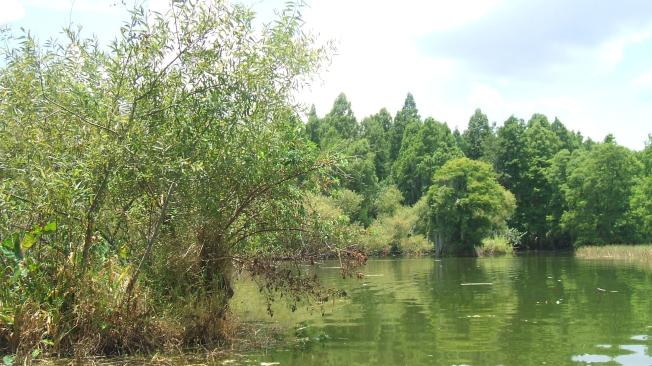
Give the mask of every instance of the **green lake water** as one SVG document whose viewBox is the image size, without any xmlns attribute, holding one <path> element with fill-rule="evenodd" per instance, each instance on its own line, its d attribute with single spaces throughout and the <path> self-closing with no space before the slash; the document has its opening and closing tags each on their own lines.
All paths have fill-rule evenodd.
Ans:
<svg viewBox="0 0 652 366">
<path fill-rule="evenodd" d="M 583 260 L 562 256 L 525 256 L 512 258 L 474 258 L 370 260 L 361 271 L 367 275 L 362 279 L 342 279 L 334 263 L 325 263 L 318 271 L 326 285 L 346 289 L 348 296 L 325 305 L 323 315 L 318 308 L 312 311 L 302 308 L 293 313 L 283 302 L 275 304 L 272 319 L 261 308 L 261 301 L 254 286 L 242 283 L 232 304 L 242 320 L 274 323 L 287 330 L 287 345 L 230 360 L 225 363 L 264 365 L 573 365 L 652 365 L 652 271 L 627 265 Z"/>
</svg>

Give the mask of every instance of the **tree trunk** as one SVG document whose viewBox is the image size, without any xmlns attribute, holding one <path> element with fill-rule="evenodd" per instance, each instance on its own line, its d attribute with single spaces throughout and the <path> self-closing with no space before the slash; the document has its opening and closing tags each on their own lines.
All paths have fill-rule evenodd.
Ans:
<svg viewBox="0 0 652 366">
<path fill-rule="evenodd" d="M 217 301 L 213 303 L 214 309 L 220 317 L 224 316 L 228 307 L 228 301 L 233 297 L 234 293 L 232 285 L 232 278 L 233 266 L 228 246 L 222 240 L 223 236 L 214 229 L 219 226 L 215 225 L 211 227 L 205 226 L 200 232 L 198 239 L 202 248 L 200 253 L 201 263 L 201 268 L 203 276 L 203 285 L 206 296 Z"/>
</svg>

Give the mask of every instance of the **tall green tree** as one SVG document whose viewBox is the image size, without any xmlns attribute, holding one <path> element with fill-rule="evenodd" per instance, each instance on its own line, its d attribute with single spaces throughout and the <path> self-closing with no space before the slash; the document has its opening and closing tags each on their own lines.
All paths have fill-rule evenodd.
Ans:
<svg viewBox="0 0 652 366">
<path fill-rule="evenodd" d="M 322 130 L 320 133 L 320 138 L 322 142 L 322 145 L 328 145 L 343 140 L 350 139 L 354 139 L 358 137 L 360 130 L 355 116 L 351 108 L 351 104 L 344 93 L 340 93 L 337 97 L 330 112 L 324 116 L 321 122 Z"/>
<path fill-rule="evenodd" d="M 313 104 L 310 109 L 307 117 L 308 117 L 306 125 L 306 131 L 308 138 L 316 144 L 320 145 L 321 140 L 322 128 L 321 121 L 317 114 L 315 105 Z"/>
<path fill-rule="evenodd" d="M 583 139 L 582 135 L 578 132 L 573 132 L 567 129 L 565 125 L 557 118 L 556 118 L 550 126 L 551 130 L 555 133 L 561 142 L 563 148 L 571 152 L 581 147 Z"/>
<path fill-rule="evenodd" d="M 554 188 L 546 178 L 546 172 L 550 165 L 551 160 L 561 148 L 561 142 L 555 133 L 551 130 L 546 118 L 542 115 L 534 115 L 530 121 L 524 135 L 524 172 L 518 185 L 518 189 L 514 190 L 518 204 L 515 216 L 516 227 L 521 231 L 525 232 L 524 243 L 528 246 L 534 248 L 543 248 L 548 246 L 551 239 L 547 235 L 548 231 L 547 218 Z"/>
<path fill-rule="evenodd" d="M 454 132 L 453 130 L 453 136 L 459 149 L 462 151 L 464 151 L 466 150 L 465 141 L 463 137 L 458 128 L 455 128 Z"/>
<path fill-rule="evenodd" d="M 548 240 L 551 247 L 556 248 L 566 247 L 571 244 L 570 237 L 566 229 L 562 228 L 561 221 L 564 212 L 568 210 L 568 206 L 565 199 L 566 182 L 568 178 L 568 168 L 572 155 L 568 150 L 564 149 L 556 154 L 550 161 L 550 165 L 545 171 L 546 180 L 550 188 L 548 202 L 546 208 L 546 220 L 547 231 L 545 235 Z"/>
<path fill-rule="evenodd" d="M 391 167 L 390 155 L 391 151 L 391 141 L 389 131 L 392 126 L 392 117 L 384 107 L 375 115 L 365 118 L 362 122 L 362 137 L 366 138 L 375 155 L 375 162 L 376 174 L 379 180 L 383 180 L 389 175 Z"/>
<path fill-rule="evenodd" d="M 647 176 L 652 176 L 652 134 L 648 136 L 648 140 L 646 141 L 644 150 L 640 154 L 640 159 L 643 164 L 644 170 L 644 174 Z"/>
<path fill-rule="evenodd" d="M 400 191 L 396 186 L 392 185 L 387 185 L 382 187 L 379 191 L 377 196 L 374 202 L 374 206 L 376 213 L 378 217 L 385 216 L 390 216 L 394 214 L 398 209 L 402 207 L 403 197 Z"/>
<path fill-rule="evenodd" d="M 568 131 L 559 121 L 550 124 L 544 114 L 534 114 L 527 124 L 512 117 L 498 130 L 495 148 L 495 166 L 500 175 L 500 182 L 515 195 L 517 202 L 517 210 L 510 223 L 515 228 L 524 233 L 523 244 L 530 248 L 549 248 L 555 246 L 563 245 L 563 241 L 554 235 L 561 234 L 561 230 L 551 230 L 549 220 L 558 220 L 550 217 L 553 201 L 557 200 L 554 205 L 562 204 L 559 200 L 562 196 L 549 180 L 549 170 L 553 158 L 566 144 L 558 137 Z M 564 178 L 555 175 L 555 179 Z"/>
<path fill-rule="evenodd" d="M 486 163 L 465 158 L 459 158 L 448 161 L 434 174 L 433 183 L 428 192 L 429 218 L 429 237 L 436 243 L 436 255 L 446 254 L 475 255 L 475 246 L 481 245 L 483 239 L 490 235 L 493 230 L 504 228 L 515 207 L 515 201 L 513 195 L 498 183 L 496 174 L 490 165 Z"/>
<path fill-rule="evenodd" d="M 486 115 L 478 108 L 470 118 L 467 129 L 463 132 L 464 144 L 464 150 L 465 156 L 471 159 L 478 160 L 485 156 L 487 146 L 492 136 L 492 130 Z"/>
<path fill-rule="evenodd" d="M 459 157 L 463 154 L 458 148 L 453 135 L 447 125 L 428 117 L 423 124 L 415 122 L 408 125 L 405 131 L 403 143 L 398 157 L 393 166 L 393 176 L 396 183 L 403 194 L 406 203 L 411 205 L 417 202 L 431 184 L 432 174 L 447 161 L 453 158 Z"/>
<path fill-rule="evenodd" d="M 512 116 L 498 129 L 497 138 L 497 146 L 495 167 L 499 175 L 499 181 L 510 191 L 515 192 L 520 189 L 520 182 L 525 173 L 526 168 L 524 138 L 526 127 L 524 121 Z"/>
<path fill-rule="evenodd" d="M 640 179 L 633 188 L 630 200 L 631 217 L 636 233 L 636 241 L 642 243 L 652 243 L 652 175 L 648 175 Z"/>
<path fill-rule="evenodd" d="M 391 146 L 390 157 L 392 161 L 396 160 L 401 149 L 404 133 L 407 126 L 413 123 L 419 123 L 421 120 L 413 95 L 409 92 L 404 102 L 404 104 L 401 110 L 397 112 L 394 122 L 390 131 Z"/>
<path fill-rule="evenodd" d="M 565 195 L 568 209 L 562 216 L 562 227 L 569 232 L 574 245 L 621 243 L 630 243 L 636 240 L 633 234 L 637 231 L 628 217 L 632 189 L 642 166 L 631 151 L 612 142 L 597 144 L 590 150 L 575 154 L 569 164 L 569 171 Z"/>
<path fill-rule="evenodd" d="M 349 141 L 343 152 L 347 160 L 345 164 L 341 167 L 340 173 L 335 175 L 339 178 L 339 186 L 348 189 L 361 195 L 363 199 L 360 205 L 359 211 L 352 218 L 366 226 L 371 222 L 372 216 L 374 198 L 378 189 L 378 179 L 376 175 L 375 164 L 375 154 L 372 149 L 367 140 L 365 138 Z"/>
</svg>

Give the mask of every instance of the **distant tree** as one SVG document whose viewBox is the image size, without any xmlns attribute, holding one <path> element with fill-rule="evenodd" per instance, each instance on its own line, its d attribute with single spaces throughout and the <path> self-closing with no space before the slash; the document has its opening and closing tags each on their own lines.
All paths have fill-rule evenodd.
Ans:
<svg viewBox="0 0 652 366">
<path fill-rule="evenodd" d="M 366 138 L 369 143 L 371 148 L 375 154 L 375 158 L 374 162 L 377 176 L 379 180 L 383 180 L 389 175 L 391 167 L 390 157 L 391 149 L 391 143 L 389 131 L 392 125 L 392 117 L 384 107 L 380 112 L 372 116 L 365 118 L 362 123 L 362 137 Z"/>
<path fill-rule="evenodd" d="M 584 140 L 582 144 L 582 147 L 587 150 L 591 150 L 596 144 L 597 143 L 590 138 L 588 138 Z"/>
<path fill-rule="evenodd" d="M 617 143 L 615 137 L 612 133 L 608 133 L 603 140 L 603 143 L 610 144 L 615 144 Z"/>
<path fill-rule="evenodd" d="M 528 247 L 541 248 L 548 246 L 547 227 L 546 218 L 549 212 L 548 207 L 553 195 L 553 188 L 546 178 L 546 171 L 550 165 L 550 161 L 561 148 L 561 142 L 557 136 L 551 129 L 544 115 L 535 115 L 528 123 L 528 127 L 524 135 L 524 173 L 514 193 L 519 204 L 516 211 L 515 218 L 517 222 L 516 228 L 525 233 L 524 242 Z"/>
<path fill-rule="evenodd" d="M 313 104 L 308 114 L 308 119 L 306 125 L 306 132 L 309 139 L 319 146 L 320 143 L 320 139 L 322 131 L 321 119 L 317 115 L 316 108 Z"/>
<path fill-rule="evenodd" d="M 647 176 L 652 176 L 652 134 L 648 135 L 648 139 L 645 145 L 645 149 L 640 153 L 640 159 L 643 164 L 644 168 L 644 174 Z"/>
<path fill-rule="evenodd" d="M 359 133 L 359 127 L 355 116 L 351 108 L 351 104 L 347 99 L 345 94 L 341 92 L 336 99 L 331 110 L 321 121 L 321 130 L 319 138 L 322 146 L 330 145 L 338 141 L 357 138 Z"/>
<path fill-rule="evenodd" d="M 637 242 L 648 243 L 652 243 L 652 176 L 647 176 L 640 179 L 637 184 L 633 187 L 630 203 L 632 220 L 637 230 Z"/>
<path fill-rule="evenodd" d="M 519 189 L 519 184 L 525 173 L 526 166 L 524 148 L 524 137 L 526 128 L 523 120 L 512 116 L 498 129 L 495 167 L 499 175 L 499 181 L 509 190 L 513 192 Z"/>
<path fill-rule="evenodd" d="M 436 244 L 436 254 L 475 255 L 474 246 L 481 245 L 482 239 L 490 235 L 492 231 L 506 226 L 506 221 L 513 212 L 515 207 L 515 201 L 513 195 L 499 184 L 495 173 L 490 165 L 486 163 L 465 158 L 458 158 L 449 161 L 434 174 L 433 183 L 428 192 L 428 200 L 430 225 L 429 236 Z"/>
<path fill-rule="evenodd" d="M 465 156 L 471 159 L 478 160 L 482 158 L 485 154 L 486 145 L 492 137 L 492 131 L 487 116 L 478 108 L 471 117 L 467 128 L 462 135 L 464 139 L 464 150 Z"/>
<path fill-rule="evenodd" d="M 527 124 L 513 117 L 509 118 L 502 127 L 498 129 L 494 150 L 494 164 L 498 172 L 501 183 L 515 195 L 517 203 L 517 210 L 509 224 L 526 235 L 522 239 L 525 247 L 534 248 L 544 248 L 553 246 L 562 245 L 559 238 L 553 237 L 548 224 L 551 201 L 560 197 L 554 197 L 555 189 L 547 178 L 551 160 L 565 146 L 558 133 L 567 131 L 561 122 L 549 123 L 545 115 L 539 114 L 534 114 Z"/>
<path fill-rule="evenodd" d="M 343 213 L 351 219 L 353 219 L 357 217 L 359 213 L 363 199 L 363 196 L 359 194 L 348 189 L 341 189 L 333 192 L 332 196 L 334 204 L 341 209 Z"/>
<path fill-rule="evenodd" d="M 404 132 L 407 126 L 412 123 L 417 123 L 421 121 L 413 95 L 408 93 L 401 110 L 397 112 L 392 128 L 390 130 L 391 148 L 390 157 L 393 162 L 397 158 L 401 148 Z"/>
<path fill-rule="evenodd" d="M 550 126 L 551 130 L 555 133 L 561 142 L 563 148 L 571 152 L 581 147 L 583 139 L 582 135 L 568 130 L 562 122 L 557 118 L 556 118 Z"/>
<path fill-rule="evenodd" d="M 582 151 L 574 155 L 569 164 L 569 171 L 565 196 L 569 208 L 562 216 L 562 227 L 570 233 L 574 245 L 621 243 L 626 243 L 634 241 L 635 228 L 627 218 L 633 186 L 642 167 L 631 151 L 614 143 L 597 144 L 589 151 Z"/>
<path fill-rule="evenodd" d="M 652 135 L 648 135 L 648 140 L 645 145 L 645 149 L 638 154 L 639 160 L 641 161 L 643 170 L 640 178 L 632 189 L 632 195 L 630 201 L 631 217 L 636 228 L 638 236 L 637 241 L 647 243 L 652 243 Z"/>
<path fill-rule="evenodd" d="M 373 198 L 377 191 L 378 185 L 378 180 L 375 173 L 375 164 L 374 166 L 375 155 L 370 146 L 365 138 L 349 141 L 347 145 L 342 147 L 347 158 L 347 163 L 342 167 L 341 172 L 338 177 L 340 182 L 338 188 L 345 188 L 362 195 L 363 199 L 361 203 L 357 216 L 352 218 L 365 225 L 370 223 L 372 218 L 369 212 L 372 210 Z"/>
<path fill-rule="evenodd" d="M 423 124 L 414 122 L 407 126 L 401 150 L 393 167 L 393 176 L 396 183 L 405 198 L 405 203 L 411 205 L 417 202 L 431 184 L 432 174 L 447 161 L 462 155 L 448 126 L 428 117 Z"/>
<path fill-rule="evenodd" d="M 497 157 L 498 149 L 497 126 L 495 121 L 491 125 L 491 132 L 483 142 L 483 154 L 480 159 L 481 160 L 486 162 L 495 167 Z"/>
<path fill-rule="evenodd" d="M 453 136 L 460 151 L 466 151 L 466 146 L 465 141 L 463 137 L 458 128 L 454 128 L 456 129 L 453 132 Z"/>
<path fill-rule="evenodd" d="M 550 245 L 554 248 L 565 247 L 570 245 L 570 238 L 567 231 L 561 227 L 561 219 L 564 212 L 568 210 L 568 206 L 565 197 L 565 189 L 568 176 L 568 166 L 571 159 L 571 154 L 567 149 L 562 149 L 552 158 L 548 167 L 545 171 L 546 180 L 550 189 L 547 207 L 546 208 L 546 228 L 547 226 L 546 237 L 550 240 Z"/>
<path fill-rule="evenodd" d="M 386 216 L 390 216 L 394 214 L 396 210 L 400 208 L 403 200 L 403 197 L 399 189 L 394 185 L 388 185 L 381 188 L 377 197 L 374 203 L 375 210 L 377 217 Z"/>
<path fill-rule="evenodd" d="M 539 113 L 534 113 L 528 122 L 527 125 L 529 127 L 536 123 L 547 129 L 551 127 L 551 125 L 547 118 L 548 117 L 543 114 Z"/>
</svg>

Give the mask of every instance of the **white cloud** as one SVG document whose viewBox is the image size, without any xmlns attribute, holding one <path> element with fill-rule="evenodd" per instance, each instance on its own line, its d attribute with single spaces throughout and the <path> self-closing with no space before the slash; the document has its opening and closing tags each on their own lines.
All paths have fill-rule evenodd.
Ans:
<svg viewBox="0 0 652 366">
<path fill-rule="evenodd" d="M 551 120 L 558 116 L 569 128 L 579 131 L 595 140 L 600 140 L 608 133 L 614 133 L 620 143 L 639 149 L 643 140 L 639 137 L 652 131 L 641 116 L 647 105 L 632 98 L 634 91 L 623 72 L 634 72 L 624 67 L 630 52 L 647 46 L 652 36 L 650 24 L 620 29 L 604 41 L 591 46 L 582 43 L 576 47 L 565 45 L 568 56 L 565 60 L 552 58 L 543 73 L 489 74 L 462 60 L 448 59 L 425 51 L 424 37 L 433 34 L 451 34 L 488 20 L 507 6 L 505 1 L 424 1 L 408 0 L 400 3 L 393 1 L 355 1 L 334 0 L 312 2 L 304 12 L 307 28 L 316 30 L 322 39 L 336 39 L 338 52 L 327 72 L 320 75 L 323 80 L 299 96 L 307 104 L 315 103 L 319 115 L 327 113 L 338 93 L 345 92 L 359 120 L 386 106 L 392 114 L 401 107 L 407 91 L 414 93 L 421 116 L 432 116 L 454 128 L 465 129 L 471 114 L 478 107 L 499 125 L 511 115 L 528 120 L 533 113 L 545 113 Z M 526 57 L 532 50 L 525 48 L 507 50 L 498 48 L 491 57 L 506 61 Z M 636 86 L 652 88 L 652 70 L 636 79 Z M 475 63 L 484 63 L 480 54 Z"/>
<path fill-rule="evenodd" d="M 633 45 L 638 44 L 647 40 L 652 36 L 652 29 L 645 29 L 643 30 L 633 31 L 613 38 L 603 43 L 598 50 L 598 57 L 608 68 L 612 68 L 619 64 L 623 60 L 626 47 Z"/>
<path fill-rule="evenodd" d="M 26 13 L 22 5 L 16 0 L 4 0 L 2 6 L 2 11 L 0 11 L 0 25 L 16 21 L 24 17 Z"/>
<path fill-rule="evenodd" d="M 648 89 L 652 88 L 652 70 L 647 70 L 649 71 L 644 72 L 632 80 L 632 85 L 637 88 L 640 89 Z"/>
<path fill-rule="evenodd" d="M 468 105 L 474 105 L 480 108 L 484 108 L 486 110 L 492 109 L 493 110 L 505 110 L 506 104 L 500 92 L 496 89 L 487 85 L 481 84 L 475 84 L 472 88 L 468 98 L 469 102 Z"/>
<path fill-rule="evenodd" d="M 337 52 L 327 72 L 322 74 L 322 82 L 315 84 L 309 92 L 303 94 L 301 99 L 307 103 L 315 103 L 320 114 L 328 112 L 335 97 L 341 92 L 347 93 L 358 119 L 376 112 L 383 106 L 394 112 L 400 108 L 407 92 L 415 94 L 419 108 L 433 105 L 445 95 L 447 83 L 451 82 L 460 71 L 458 65 L 451 60 L 430 57 L 421 51 L 420 38 L 432 32 L 459 27 L 483 16 L 499 4 L 499 0 L 485 1 L 473 0 L 424 2 L 415 0 L 397 1 L 360 1 L 332 0 L 309 2 L 308 8 L 304 10 L 304 18 L 308 28 L 314 30 L 322 40 L 334 40 L 337 47 Z M 430 115 L 431 111 L 424 109 L 421 114 Z"/>
</svg>

